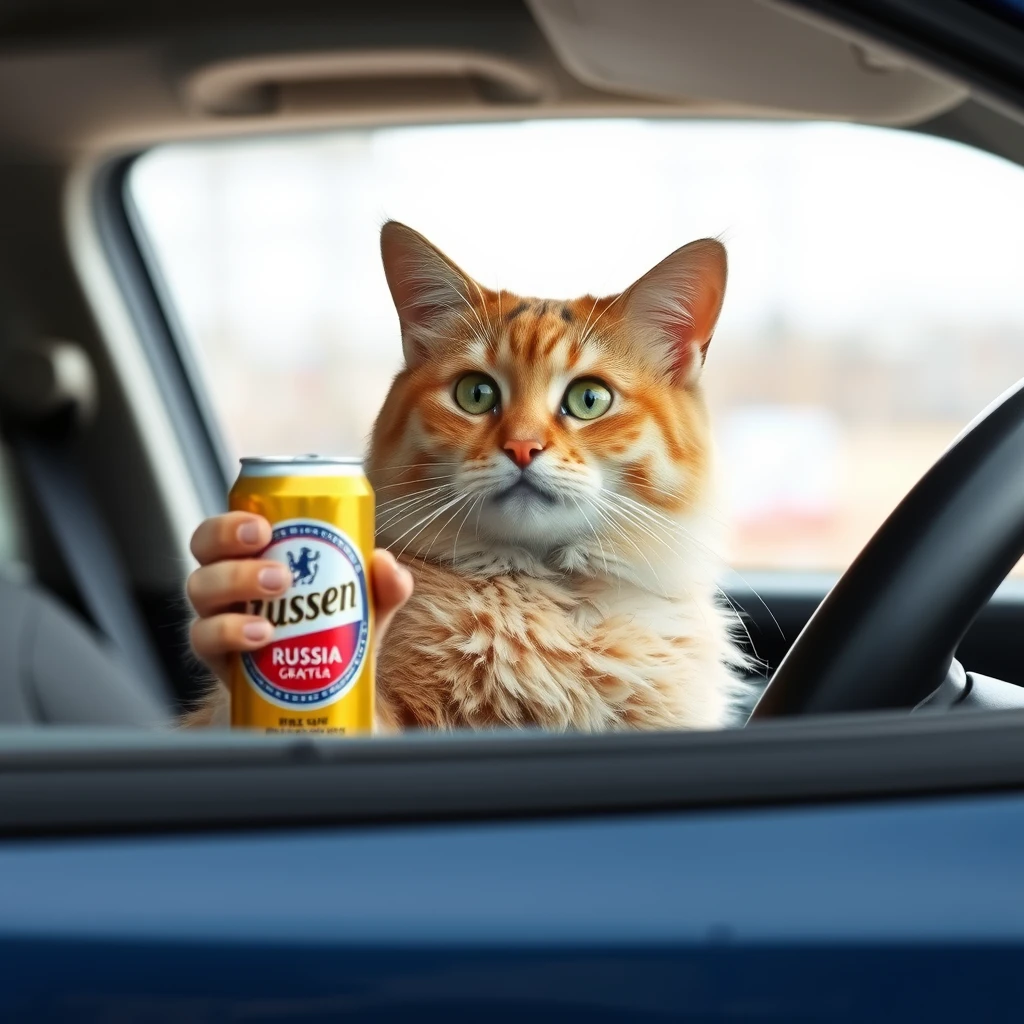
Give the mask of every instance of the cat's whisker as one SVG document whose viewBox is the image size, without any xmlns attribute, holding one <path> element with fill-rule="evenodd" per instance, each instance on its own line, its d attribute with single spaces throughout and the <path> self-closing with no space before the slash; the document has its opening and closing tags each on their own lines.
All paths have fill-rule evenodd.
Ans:
<svg viewBox="0 0 1024 1024">
<path fill-rule="evenodd" d="M 397 544 L 411 533 L 413 541 L 423 527 L 431 521 L 436 515 L 441 513 L 447 505 L 437 508 L 429 507 L 425 513 L 421 508 L 407 514 L 402 519 L 406 519 L 413 515 L 419 516 L 415 522 L 406 530 L 396 538 L 388 543 L 388 549 L 399 558 L 405 551 L 405 547 L 396 553 L 395 549 Z"/>
<path fill-rule="evenodd" d="M 402 470 L 420 468 L 435 468 L 445 466 L 457 466 L 462 464 L 460 460 L 451 460 L 447 461 L 433 460 L 424 462 L 420 462 L 409 464 L 389 464 L 381 468 L 381 473 L 390 473 L 397 470 Z"/>
<path fill-rule="evenodd" d="M 628 509 L 632 514 L 647 520 L 651 525 L 663 531 L 681 534 L 679 539 L 694 545 L 716 558 L 715 553 L 690 535 L 677 523 L 664 517 L 656 516 L 644 506 L 632 501 L 613 491 L 602 489 L 602 494 L 605 500 L 617 501 L 621 503 L 621 507 Z"/>
<path fill-rule="evenodd" d="M 484 504 L 485 494 L 481 493 L 481 500 L 478 506 L 475 527 L 476 532 L 478 537 L 480 530 L 480 518 Z"/>
<path fill-rule="evenodd" d="M 706 553 L 715 564 L 723 566 L 727 564 L 721 554 L 696 537 L 679 522 L 672 520 L 625 496 L 613 491 L 603 489 L 603 493 L 609 497 L 624 503 L 633 511 L 652 521 L 662 529 L 670 532 L 699 551 Z M 678 554 L 689 557 L 681 551 L 677 551 Z"/>
<path fill-rule="evenodd" d="M 639 581 L 631 563 L 620 554 L 612 560 L 614 560 L 618 570 L 614 574 L 618 592 L 621 593 L 624 577 L 622 569 L 625 568 L 635 583 Z M 590 504 L 594 512 L 599 518 L 603 526 L 615 533 L 621 533 L 621 530 L 596 502 L 590 499 Z"/>
<path fill-rule="evenodd" d="M 650 511 L 638 503 L 615 505 L 610 499 L 621 501 L 624 497 L 612 491 L 603 490 L 602 494 L 607 507 L 619 512 L 643 531 L 645 535 L 662 544 L 679 557 L 691 560 L 706 553 L 716 565 L 722 561 L 710 548 L 702 544 L 684 531 L 676 540 L 692 545 L 690 549 L 671 542 L 669 538 L 680 533 L 681 527 L 672 521 L 654 517 Z"/>
<path fill-rule="evenodd" d="M 417 507 L 408 509 L 398 513 L 389 519 L 387 523 L 377 527 L 377 532 L 378 536 L 385 530 L 391 530 L 398 529 L 403 522 L 414 516 L 428 514 L 433 510 L 437 500 L 445 500 L 435 498 L 428 502 L 424 502 Z"/>
<path fill-rule="evenodd" d="M 446 483 L 432 487 L 418 490 L 412 493 L 399 496 L 379 504 L 376 510 L 378 515 L 385 511 L 389 511 L 409 503 L 415 500 L 419 497 L 431 494 L 435 494 L 445 489 Z"/>
<path fill-rule="evenodd" d="M 409 516 L 421 512 L 425 508 L 436 502 L 445 500 L 447 496 L 444 492 L 451 489 L 447 488 L 441 488 L 434 492 L 420 496 L 399 508 L 390 510 L 385 520 L 377 524 L 378 531 L 391 526 Z"/>
<path fill-rule="evenodd" d="M 376 525 L 376 531 L 378 536 L 387 530 L 395 528 L 410 516 L 422 513 L 433 506 L 440 499 L 437 495 L 428 499 L 424 499 L 415 505 L 395 512 Z"/>
<path fill-rule="evenodd" d="M 376 530 L 379 535 L 386 530 L 392 529 L 410 515 L 422 512 L 440 500 L 444 500 L 444 496 L 440 495 L 426 497 L 407 507 L 393 511 L 385 518 L 377 522 Z"/>
<path fill-rule="evenodd" d="M 415 483 L 423 483 L 432 482 L 438 480 L 452 480 L 452 474 L 443 474 L 434 476 L 422 477 L 414 481 L 402 481 L 378 486 L 373 489 L 378 492 L 388 489 L 399 487 L 407 487 Z"/>
<path fill-rule="evenodd" d="M 393 552 L 398 543 L 411 533 L 414 534 L 401 550 L 396 557 L 400 557 L 421 532 L 425 529 L 439 516 L 455 504 L 464 500 L 468 496 L 462 492 L 439 508 L 428 513 L 415 524 L 399 536 L 390 546 Z"/>
<path fill-rule="evenodd" d="M 442 514 L 454 504 L 457 509 L 437 533 L 431 542 L 419 545 L 413 554 L 413 557 L 429 556 L 433 547 L 445 526 L 452 521 L 461 509 L 461 505 L 468 499 L 470 495 L 462 494 L 444 507 L 440 509 L 432 516 L 427 519 L 406 543 L 401 550 L 400 554 L 404 553 L 415 540 Z"/>
<path fill-rule="evenodd" d="M 718 563 L 737 576 L 762 606 L 771 618 L 781 637 L 785 640 L 785 635 L 774 614 L 761 596 L 739 571 L 727 563 L 725 559 L 706 544 L 698 539 L 680 523 L 667 520 L 668 524 L 677 532 L 681 533 L 686 540 L 709 553 Z M 644 511 L 650 511 L 636 502 L 616 492 L 607 491 L 607 493 L 621 500 L 629 501 Z"/>
<path fill-rule="evenodd" d="M 615 499 L 634 509 L 648 518 L 653 518 L 665 528 L 677 533 L 681 533 L 689 540 L 706 551 L 720 561 L 724 561 L 719 553 L 715 551 L 708 545 L 692 535 L 683 524 L 676 520 L 672 519 L 640 502 L 616 492 L 610 491 L 608 493 Z"/>
<path fill-rule="evenodd" d="M 634 476 L 631 471 L 620 470 L 616 471 L 624 482 L 638 486 L 639 489 L 657 494 L 661 494 L 677 499 L 683 496 L 682 489 L 670 489 L 657 487 L 650 483 L 643 476 Z M 705 500 L 702 504 L 701 515 L 720 526 L 728 526 L 729 519 L 721 509 Z M 708 508 L 719 513 L 718 515 L 710 515 Z"/>
<path fill-rule="evenodd" d="M 674 543 L 666 536 L 656 530 L 652 526 L 636 516 L 634 511 L 608 504 L 606 507 L 639 530 L 642 535 L 662 546 L 673 555 L 687 562 L 701 564 L 700 556 L 695 556 L 694 551 L 684 549 Z M 684 583 L 683 588 L 696 607 L 700 607 L 700 602 Z M 717 586 L 712 579 L 711 586 Z M 702 611 L 702 618 L 706 618 Z"/>
<path fill-rule="evenodd" d="M 725 591 L 718 583 L 714 583 L 715 588 L 731 607 L 746 635 L 758 663 L 763 664 L 757 657 L 755 645 L 747 628 L 741 617 L 741 612 Z M 682 531 L 684 538 L 703 548 L 713 555 L 719 564 L 726 564 L 710 548 L 702 544 L 680 525 L 667 520 L 667 525 L 672 527 L 677 531 Z M 671 544 L 663 537 L 652 531 L 645 531 L 651 538 L 660 542 L 681 557 L 688 557 L 687 553 Z M 650 511 L 634 502 L 631 503 L 638 507 L 631 511 L 635 514 L 640 513 L 648 514 Z M 781 628 L 770 609 L 765 605 L 766 609 L 783 637 Z M 746 586 L 750 589 L 752 594 L 764 605 L 763 601 L 754 589 L 744 580 Z M 606 493 L 616 498 L 631 501 L 624 496 L 611 492 L 606 491 Z"/>
<path fill-rule="evenodd" d="M 733 601 L 722 587 L 716 584 L 716 590 L 729 606 L 732 611 L 735 621 L 741 628 L 753 653 L 752 660 L 753 664 L 764 669 L 766 679 L 768 664 L 757 653 L 750 631 L 743 619 L 745 612 Z"/>
<path fill-rule="evenodd" d="M 410 515 L 422 511 L 439 499 L 438 495 L 423 497 L 410 505 L 399 509 L 393 510 L 385 517 L 377 521 L 375 530 L 379 533 L 392 527 Z"/>
<path fill-rule="evenodd" d="M 596 528 L 586 515 L 576 498 L 570 494 L 569 496 L 573 503 L 579 511 L 581 516 L 590 528 L 599 547 L 606 576 L 610 574 L 606 555 L 603 544 Z"/>
<path fill-rule="evenodd" d="M 682 497 L 683 492 L 683 488 L 664 488 L 656 486 L 648 481 L 645 475 L 639 471 L 619 468 L 615 472 L 624 480 L 634 481 L 642 485 L 644 489 L 657 493 L 677 498 Z"/>
<path fill-rule="evenodd" d="M 660 576 L 642 550 L 630 536 L 628 531 L 624 531 L 620 534 L 640 555 L 648 566 L 661 591 L 667 593 Z M 604 508 L 609 512 L 616 513 L 627 522 L 631 523 L 644 534 L 654 536 L 649 529 L 631 519 L 625 511 L 610 504 L 605 504 Z"/>
<path fill-rule="evenodd" d="M 786 636 L 773 612 L 758 592 L 735 568 L 730 565 L 726 569 L 737 576 L 744 585 L 762 606 L 768 614 L 779 633 L 781 638 L 786 642 Z"/>
<path fill-rule="evenodd" d="M 661 543 L 678 555 L 683 554 L 676 549 L 664 538 L 655 533 L 642 522 L 631 518 L 627 510 L 608 503 L 605 507 L 610 512 L 617 514 L 626 521 L 641 531 L 641 534 Z M 702 602 L 698 600 L 691 590 L 684 584 L 683 589 L 690 599 L 693 606 L 699 610 L 702 618 L 707 626 L 707 617 L 703 608 Z M 642 556 L 643 552 L 631 539 L 627 533 L 623 533 L 626 538 Z M 665 589 L 660 579 L 655 572 L 660 587 L 664 593 Z M 645 558 L 649 567 L 651 563 Z"/>
<path fill-rule="evenodd" d="M 638 485 L 643 490 L 677 499 L 685 497 L 685 487 L 660 487 L 651 482 L 647 476 L 641 471 L 618 467 L 615 471 L 622 480 Z M 707 505 L 707 501 L 703 501 L 701 505 Z"/>
<path fill-rule="evenodd" d="M 705 500 L 704 505 L 703 513 L 708 520 L 722 527 L 728 527 L 732 521 L 731 516 L 716 505 Z"/>
<path fill-rule="evenodd" d="M 484 495 L 480 493 L 469 505 L 457 532 L 453 546 L 452 561 L 454 565 L 457 561 L 457 556 L 459 539 L 468 519 L 477 503 L 482 503 L 484 499 Z"/>
<path fill-rule="evenodd" d="M 386 502 L 379 504 L 376 510 L 378 517 L 388 513 L 416 501 L 419 498 L 439 493 L 449 485 L 443 484 L 425 489 L 421 489 L 412 494 L 401 495 Z"/>
<path fill-rule="evenodd" d="M 676 521 L 667 516 L 656 509 L 651 508 L 647 505 L 628 496 L 612 490 L 604 489 L 605 493 L 613 495 L 617 499 L 626 502 L 633 506 L 640 508 L 664 522 L 671 525 L 676 525 Z"/>
<path fill-rule="evenodd" d="M 443 523 L 428 546 L 428 550 L 436 544 L 441 535 L 448 526 L 459 514 L 462 510 L 462 506 L 457 506 L 452 515 Z M 467 492 L 465 495 L 467 499 L 473 496 Z"/>
</svg>

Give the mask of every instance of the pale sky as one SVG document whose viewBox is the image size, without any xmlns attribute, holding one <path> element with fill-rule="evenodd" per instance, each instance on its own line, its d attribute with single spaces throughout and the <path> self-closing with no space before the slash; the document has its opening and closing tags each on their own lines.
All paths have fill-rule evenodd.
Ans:
<svg viewBox="0 0 1024 1024">
<path fill-rule="evenodd" d="M 368 357 L 381 341 L 395 339 L 393 314 L 379 263 L 377 233 L 389 215 L 415 226 L 486 284 L 552 297 L 619 290 L 676 247 L 702 234 L 723 236 L 731 255 L 730 288 L 718 336 L 755 332 L 779 313 L 806 334 L 862 333 L 886 352 L 914 345 L 916 328 L 928 321 L 1024 325 L 1024 169 L 956 144 L 899 131 L 843 125 L 578 121 L 412 128 L 166 148 L 143 159 L 131 182 L 186 319 L 196 333 L 225 315 L 245 331 L 255 355 L 286 343 L 302 348 L 314 319 L 337 320 L 366 339 Z"/>
</svg>

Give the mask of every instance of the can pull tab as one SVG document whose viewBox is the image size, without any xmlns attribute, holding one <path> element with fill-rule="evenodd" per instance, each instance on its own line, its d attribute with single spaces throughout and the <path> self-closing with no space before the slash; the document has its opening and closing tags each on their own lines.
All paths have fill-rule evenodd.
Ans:
<svg viewBox="0 0 1024 1024">
<path fill-rule="evenodd" d="M 86 352 L 76 343 L 58 339 L 39 339 L 35 341 L 15 344 L 0 361 L 0 414 L 37 427 L 59 422 L 73 428 L 80 428 L 92 421 L 97 405 L 97 391 L 95 371 Z"/>
</svg>

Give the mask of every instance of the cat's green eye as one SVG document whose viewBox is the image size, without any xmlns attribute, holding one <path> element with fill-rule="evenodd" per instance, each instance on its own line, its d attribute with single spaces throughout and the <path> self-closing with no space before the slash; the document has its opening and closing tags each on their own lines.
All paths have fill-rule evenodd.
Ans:
<svg viewBox="0 0 1024 1024">
<path fill-rule="evenodd" d="M 483 414 L 491 411 L 496 407 L 499 397 L 498 385 L 489 377 L 481 373 L 470 373 L 460 379 L 456 384 L 454 396 L 457 403 L 464 411 L 473 414 Z"/>
<path fill-rule="evenodd" d="M 612 392 L 599 380 L 582 378 L 570 384 L 563 401 L 564 411 L 580 420 L 593 420 L 604 414 L 612 403 Z"/>
</svg>

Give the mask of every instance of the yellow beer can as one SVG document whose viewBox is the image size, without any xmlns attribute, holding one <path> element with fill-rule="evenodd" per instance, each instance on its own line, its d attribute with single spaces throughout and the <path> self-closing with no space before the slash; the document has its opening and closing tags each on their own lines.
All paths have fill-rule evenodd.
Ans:
<svg viewBox="0 0 1024 1024">
<path fill-rule="evenodd" d="M 371 733 L 374 718 L 373 609 L 369 565 L 374 546 L 374 494 L 359 460 L 306 456 L 245 458 L 229 497 L 229 509 L 258 513 L 272 524 L 272 540 L 261 556 L 288 567 L 293 581 L 284 596 L 248 603 L 247 612 L 266 617 L 274 627 L 274 638 L 262 649 L 236 656 L 232 672 L 232 725 L 275 733 L 316 733 L 335 736 Z"/>
</svg>

